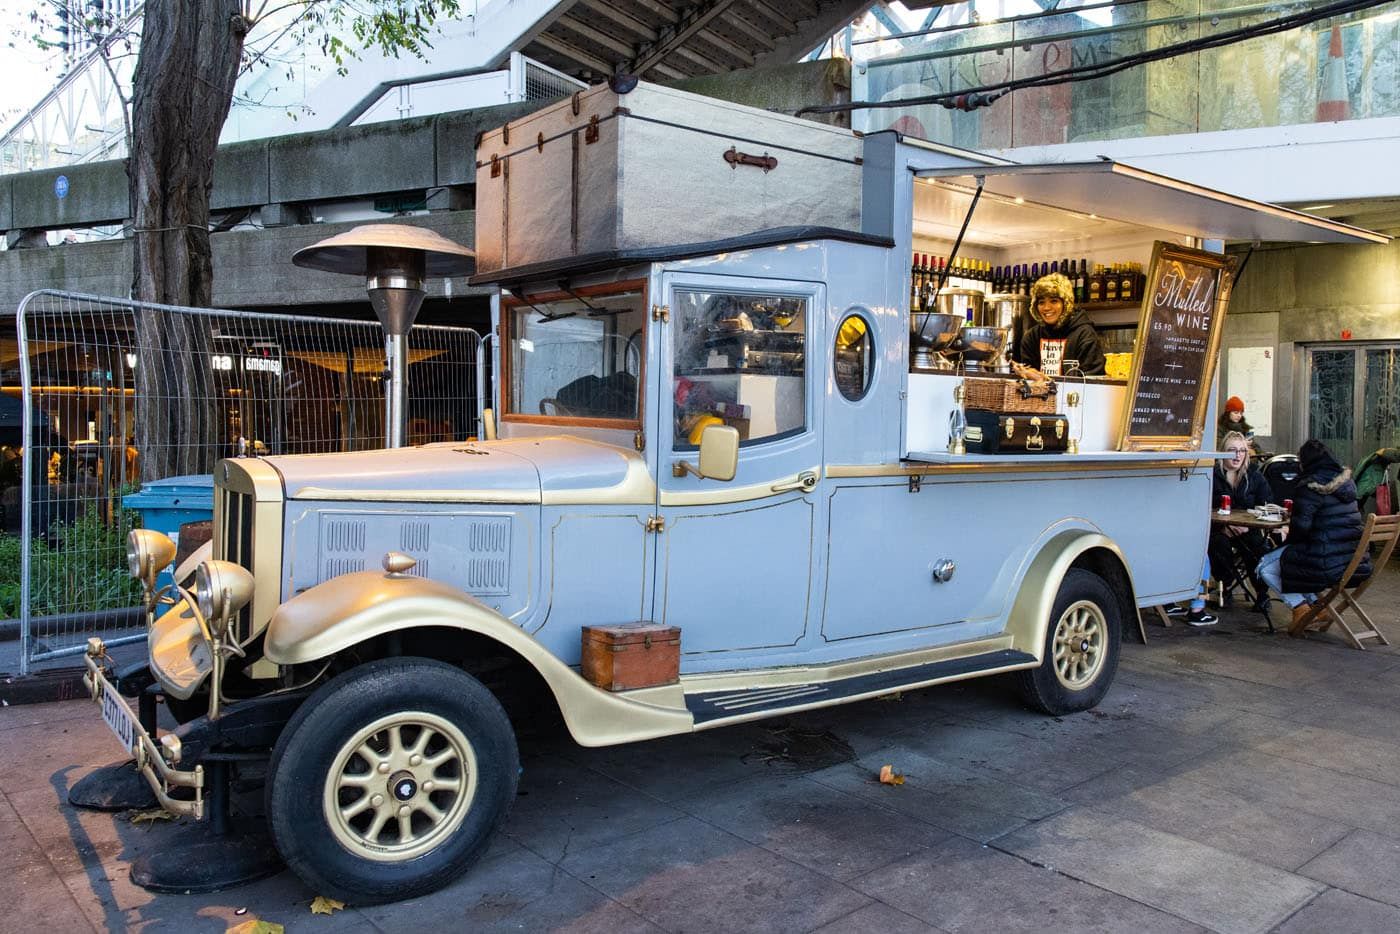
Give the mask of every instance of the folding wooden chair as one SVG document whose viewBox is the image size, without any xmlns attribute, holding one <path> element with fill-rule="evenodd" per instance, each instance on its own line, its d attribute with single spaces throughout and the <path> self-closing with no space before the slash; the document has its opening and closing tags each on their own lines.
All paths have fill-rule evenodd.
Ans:
<svg viewBox="0 0 1400 934">
<path fill-rule="evenodd" d="M 1320 594 L 1312 606 L 1312 610 L 1289 627 L 1290 636 L 1300 636 L 1311 627 L 1323 632 L 1335 622 L 1353 646 L 1364 650 L 1364 640 L 1374 639 L 1385 645 L 1390 644 L 1357 601 L 1384 570 L 1400 538 L 1400 515 L 1379 516 L 1371 513 L 1367 519 L 1362 536 L 1352 557 L 1339 581 Z M 1346 586 L 1373 543 L 1384 545 L 1373 561 L 1373 570 L 1371 576 L 1354 587 Z M 1341 610 L 1351 609 L 1361 622 L 1354 628 L 1345 620 L 1335 604 L 1341 604 Z"/>
</svg>

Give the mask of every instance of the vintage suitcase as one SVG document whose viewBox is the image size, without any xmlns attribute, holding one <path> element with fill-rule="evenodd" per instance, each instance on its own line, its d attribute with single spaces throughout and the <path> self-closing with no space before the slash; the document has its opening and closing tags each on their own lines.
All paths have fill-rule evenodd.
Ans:
<svg viewBox="0 0 1400 934">
<path fill-rule="evenodd" d="M 861 230 L 862 139 L 850 130 L 642 82 L 622 96 L 601 84 L 482 135 L 477 147 L 476 200 L 476 276 L 583 255 L 727 239 L 775 227 L 812 225 Z"/>
<path fill-rule="evenodd" d="M 591 684 L 610 691 L 620 691 L 677 683 L 679 675 L 680 628 L 647 623 L 630 624 L 582 627 L 582 674 Z"/>
<path fill-rule="evenodd" d="M 1039 390 L 1027 380 L 1007 378 L 967 377 L 964 382 L 965 392 L 965 403 L 968 408 L 996 412 L 1044 414 L 1055 414 L 1057 405 L 1057 388 L 1054 382 L 1049 383 L 1048 390 Z"/>
<path fill-rule="evenodd" d="M 969 409 L 965 412 L 967 425 L 964 441 L 967 452 L 990 454 L 1026 454 L 1061 453 L 1066 450 L 1068 439 L 1068 419 L 1060 415 L 1014 414 Z"/>
</svg>

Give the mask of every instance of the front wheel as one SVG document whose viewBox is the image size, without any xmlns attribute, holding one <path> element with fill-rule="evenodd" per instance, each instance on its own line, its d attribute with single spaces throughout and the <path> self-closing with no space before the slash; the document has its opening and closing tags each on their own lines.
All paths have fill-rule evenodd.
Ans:
<svg viewBox="0 0 1400 934">
<path fill-rule="evenodd" d="M 426 659 L 400 658 L 372 662 L 336 677 L 302 705 L 284 730 L 273 751 L 267 788 L 267 813 L 275 844 L 288 865 L 318 893 L 355 904 L 371 904 L 413 897 L 438 889 L 460 875 L 483 852 L 515 796 L 519 766 L 515 739 L 505 713 L 493 695 L 475 679 L 450 665 Z"/>
<path fill-rule="evenodd" d="M 1115 674 L 1120 650 L 1122 625 L 1118 599 L 1106 581 L 1087 570 L 1071 568 L 1063 579 L 1052 608 L 1041 665 L 1018 673 L 1020 692 L 1028 705 L 1047 714 L 1056 715 L 1086 710 L 1097 705 L 1107 691 Z"/>
</svg>

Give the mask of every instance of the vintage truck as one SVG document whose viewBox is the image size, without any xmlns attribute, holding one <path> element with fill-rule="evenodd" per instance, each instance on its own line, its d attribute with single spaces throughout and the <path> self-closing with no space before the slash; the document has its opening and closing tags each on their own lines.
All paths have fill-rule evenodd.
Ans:
<svg viewBox="0 0 1400 934">
<path fill-rule="evenodd" d="M 1221 251 L 1223 240 L 1374 241 L 1367 232 L 1111 163 L 1025 166 L 888 132 L 868 135 L 643 84 L 624 94 L 601 85 L 484 136 L 478 146 L 476 282 L 495 285 L 494 430 L 481 440 L 359 453 L 227 459 L 217 464 L 214 557 L 197 568 L 192 589 L 151 601 L 148 665 L 114 673 L 99 642 L 88 654 L 92 694 L 166 808 L 195 818 L 226 817 L 227 777 L 262 756 L 268 825 L 281 857 L 318 892 L 360 904 L 408 897 L 445 885 L 481 854 L 513 800 L 520 765 L 507 708 L 522 694 L 555 706 L 577 743 L 600 746 L 670 736 L 983 675 L 1010 674 L 1032 708 L 1059 715 L 1092 708 L 1111 686 L 1124 632 L 1139 633 L 1139 610 L 1196 594 L 1207 532 L 1212 442 L 1198 428 L 1214 419 L 1204 392 L 1188 442 L 1122 451 L 1127 382 L 1084 378 L 1060 394 L 1079 452 L 1016 455 L 949 452 L 949 419 L 959 411 L 963 374 L 951 367 L 911 366 L 911 265 L 923 251 L 1005 261 L 1026 254 L 1147 258 L 1158 241 Z M 610 691 L 580 673 L 582 627 L 640 623 L 679 629 L 677 676 L 650 686 Z M 130 546 L 131 573 L 149 583 L 174 554 L 168 538 L 138 530 Z M 183 725 L 156 735 L 157 694 Z M 137 717 L 122 694 L 142 697 Z"/>
</svg>

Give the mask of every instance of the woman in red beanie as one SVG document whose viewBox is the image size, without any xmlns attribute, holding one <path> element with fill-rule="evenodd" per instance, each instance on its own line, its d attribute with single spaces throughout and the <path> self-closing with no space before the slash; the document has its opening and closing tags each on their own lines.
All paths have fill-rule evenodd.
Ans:
<svg viewBox="0 0 1400 934">
<path fill-rule="evenodd" d="M 1258 454 L 1258 448 L 1254 438 L 1254 430 L 1244 418 L 1245 404 L 1239 396 L 1231 396 L 1226 402 L 1218 421 L 1218 444 L 1223 443 L 1221 439 L 1228 433 L 1232 431 L 1241 433 L 1249 443 L 1250 448 Z"/>
</svg>

